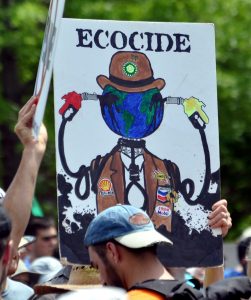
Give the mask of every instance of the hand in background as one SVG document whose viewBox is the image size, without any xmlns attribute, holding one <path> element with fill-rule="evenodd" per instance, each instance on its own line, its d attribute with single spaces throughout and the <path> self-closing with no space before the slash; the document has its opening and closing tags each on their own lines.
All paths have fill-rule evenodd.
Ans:
<svg viewBox="0 0 251 300">
<path fill-rule="evenodd" d="M 15 132 L 17 135 L 20 141 L 23 145 L 24 146 L 24 150 L 35 150 L 37 159 L 41 160 L 44 154 L 46 147 L 48 137 L 46 127 L 42 124 L 41 126 L 37 142 L 32 134 L 32 124 L 36 109 L 36 106 L 38 102 L 38 97 L 31 97 L 29 101 L 23 106 L 19 112 L 18 119 L 15 128 Z"/>
</svg>

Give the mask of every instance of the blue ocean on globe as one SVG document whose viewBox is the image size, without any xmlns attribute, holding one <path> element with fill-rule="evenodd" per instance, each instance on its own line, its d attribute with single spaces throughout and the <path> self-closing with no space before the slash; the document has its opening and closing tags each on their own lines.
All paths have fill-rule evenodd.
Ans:
<svg viewBox="0 0 251 300">
<path fill-rule="evenodd" d="M 103 98 L 100 102 L 103 118 L 108 127 L 115 133 L 123 137 L 135 139 L 143 138 L 153 133 L 158 128 L 162 121 L 164 110 L 164 106 L 162 101 L 154 101 L 154 95 L 159 93 L 159 90 L 155 88 L 144 92 L 132 93 L 128 93 L 120 91 L 108 85 L 103 92 Z M 112 95 L 112 99 L 112 102 L 108 97 Z"/>
</svg>

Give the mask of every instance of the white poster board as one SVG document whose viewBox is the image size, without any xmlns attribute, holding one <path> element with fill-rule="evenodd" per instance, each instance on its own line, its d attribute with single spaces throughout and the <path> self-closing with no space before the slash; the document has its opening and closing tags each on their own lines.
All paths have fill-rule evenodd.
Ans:
<svg viewBox="0 0 251 300">
<path fill-rule="evenodd" d="M 207 218 L 213 203 L 220 199 L 219 154 L 217 95 L 214 24 L 133 22 L 63 19 L 54 67 L 54 83 L 58 197 L 61 257 L 73 263 L 87 263 L 88 257 L 82 244 L 84 233 L 91 219 L 98 213 L 107 207 L 120 203 L 131 204 L 146 210 L 159 231 L 169 237 L 174 243 L 173 249 L 160 249 L 160 256 L 168 266 L 207 266 L 220 264 L 222 260 L 222 241 L 218 231 L 213 231 L 208 227 Z"/>
</svg>

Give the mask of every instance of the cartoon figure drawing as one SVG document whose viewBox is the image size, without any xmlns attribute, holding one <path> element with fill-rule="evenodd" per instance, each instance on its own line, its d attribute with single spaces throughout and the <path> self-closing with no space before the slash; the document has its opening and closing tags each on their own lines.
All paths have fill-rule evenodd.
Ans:
<svg viewBox="0 0 251 300">
<path fill-rule="evenodd" d="M 143 209 L 148 213 L 157 228 L 164 227 L 168 232 L 172 232 L 172 218 L 175 213 L 174 206 L 181 195 L 190 206 L 203 202 L 209 192 L 210 182 L 217 181 L 217 172 L 211 175 L 210 156 L 205 133 L 206 124 L 210 121 L 203 109 L 204 103 L 193 97 L 186 99 L 178 97 L 163 97 L 161 92 L 165 85 L 165 80 L 161 78 L 156 78 L 150 61 L 144 53 L 133 51 L 119 51 L 112 56 L 109 68 L 109 77 L 100 74 L 96 79 L 103 91 L 102 95 L 71 92 L 62 97 L 65 102 L 59 112 L 62 116 L 62 121 L 59 128 L 58 139 L 59 154 L 62 166 L 67 175 L 76 179 L 75 188 L 75 195 L 83 201 L 89 197 L 91 189 L 96 195 L 96 203 L 97 213 L 118 203 L 134 205 Z M 196 130 L 199 132 L 205 157 L 205 170 L 202 188 L 198 196 L 194 196 L 195 186 L 194 181 L 188 178 L 182 180 L 178 166 L 170 160 L 159 158 L 148 150 L 144 138 L 154 133 L 159 127 L 164 117 L 164 107 L 165 103 L 180 105 Z M 67 123 L 73 122 L 75 116 L 86 100 L 99 100 L 103 120 L 110 130 L 119 136 L 117 145 L 105 156 L 98 156 L 90 162 L 90 166 L 80 166 L 77 172 L 72 171 L 66 160 L 64 134 Z M 81 188 L 81 184 L 84 180 L 85 186 L 84 192 Z M 167 148 L 172 146 L 167 143 Z"/>
</svg>

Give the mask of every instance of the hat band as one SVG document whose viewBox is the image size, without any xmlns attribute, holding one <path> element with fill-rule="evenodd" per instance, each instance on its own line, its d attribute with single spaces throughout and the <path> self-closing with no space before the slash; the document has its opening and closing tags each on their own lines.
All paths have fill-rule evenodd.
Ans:
<svg viewBox="0 0 251 300">
<path fill-rule="evenodd" d="M 142 87 L 152 83 L 155 81 L 153 77 L 152 76 L 148 78 L 142 80 L 134 81 L 129 81 L 121 79 L 112 75 L 110 75 L 109 78 L 112 82 L 121 86 L 128 87 L 136 88 L 138 87 Z"/>
</svg>

